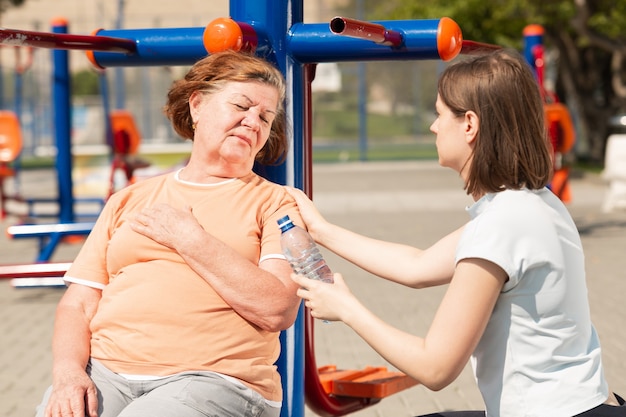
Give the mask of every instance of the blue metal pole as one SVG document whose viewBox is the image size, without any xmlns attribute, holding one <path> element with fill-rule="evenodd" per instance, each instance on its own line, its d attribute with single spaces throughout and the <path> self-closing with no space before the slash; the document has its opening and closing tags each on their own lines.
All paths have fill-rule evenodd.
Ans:
<svg viewBox="0 0 626 417">
<path fill-rule="evenodd" d="M 23 76 L 22 72 L 18 69 L 15 73 L 14 103 L 14 107 L 15 113 L 19 120 L 21 121 L 22 116 L 22 112 L 23 84 Z"/>
<path fill-rule="evenodd" d="M 293 25 L 286 26 L 278 13 L 281 8 L 291 7 L 292 2 L 276 2 L 271 5 L 272 13 L 264 11 L 271 6 L 260 1 L 253 6 L 246 7 L 240 6 L 235 0 L 231 0 L 231 17 L 235 20 L 249 23 L 255 30 L 260 38 L 256 53 L 261 56 L 267 57 L 273 54 L 287 55 L 293 60 L 303 64 L 309 63 L 408 60 L 443 59 L 438 48 L 438 43 L 441 39 L 440 30 L 441 19 L 382 21 L 375 22 L 402 34 L 403 42 L 400 47 L 392 47 L 365 40 L 339 35 L 331 31 L 328 23 L 305 24 L 292 17 Z M 103 67 L 122 66 L 165 66 L 188 65 L 207 55 L 203 42 L 204 26 L 194 28 L 177 28 L 100 30 L 97 35 L 135 40 L 137 47 L 135 53 L 94 51 L 93 56 L 98 65 Z M 282 27 L 288 32 L 280 35 L 272 28 Z M 249 9 L 255 9 L 263 14 L 259 15 L 250 14 Z M 277 60 L 278 65 L 285 65 L 284 60 Z M 461 39 L 457 39 L 460 48 Z M 455 56 L 446 56 L 449 60 Z"/>
<path fill-rule="evenodd" d="M 20 125 L 22 129 L 23 111 L 23 72 L 20 66 L 20 62 L 16 63 L 14 98 L 14 110 Z M 21 152 L 14 161 L 14 185 L 16 194 L 20 196 L 21 183 L 20 179 L 21 169 L 21 160 L 23 152 Z M 17 51 L 18 55 L 21 51 Z"/>
<path fill-rule="evenodd" d="M 524 46 L 523 51 L 524 56 L 533 69 L 536 70 L 535 55 L 535 48 L 543 45 L 543 38 L 544 32 L 543 28 L 539 25 L 529 25 L 524 28 L 523 35 Z"/>
<path fill-rule="evenodd" d="M 109 92 L 108 79 L 105 70 L 100 70 L 98 74 L 99 82 L 99 89 L 102 100 L 103 113 L 105 132 L 105 141 L 109 148 L 109 149 L 113 149 L 113 135 L 110 117 L 110 107 Z"/>
<path fill-rule="evenodd" d="M 304 190 L 306 165 L 305 158 L 310 157 L 305 151 L 305 123 L 302 116 L 305 97 L 303 65 L 292 60 L 287 52 L 285 38 L 288 29 L 293 23 L 302 22 L 303 14 L 302 1 L 263 2 L 256 0 L 230 0 L 230 17 L 236 21 L 249 22 L 259 37 L 256 54 L 274 62 L 286 78 L 289 99 L 286 105 L 287 120 L 292 124 L 293 129 L 288 129 L 293 135 L 290 139 L 290 152 L 285 163 L 277 167 L 262 167 L 264 176 L 277 183 L 289 184 Z M 277 363 L 283 387 L 283 405 L 280 417 L 303 417 L 305 408 L 304 389 L 304 311 L 302 307 L 295 324 L 289 329 L 281 333 L 281 354 Z"/>
<path fill-rule="evenodd" d="M 368 141 L 367 134 L 367 96 L 366 73 L 366 64 L 362 62 L 359 62 L 357 71 L 358 77 L 358 115 L 359 113 L 358 121 L 359 143 L 359 158 L 362 162 L 367 160 Z"/>
<path fill-rule="evenodd" d="M 71 107 L 70 86 L 69 55 L 67 50 L 54 49 L 52 53 L 53 57 L 53 103 L 55 140 L 57 152 L 56 161 L 56 166 L 58 182 L 59 223 L 70 223 L 74 221 L 72 167 L 71 142 Z M 68 29 L 65 19 L 55 19 L 52 23 L 52 33 L 67 33 Z"/>
<path fill-rule="evenodd" d="M 107 36 L 135 40 L 138 49 L 135 54 L 112 52 L 94 51 L 93 55 L 97 64 L 103 67 L 126 66 L 130 67 L 141 66 L 165 66 L 190 65 L 208 54 L 203 44 L 204 27 L 196 27 L 194 28 L 175 28 L 139 29 L 99 30 L 96 35 L 101 36 Z"/>
<path fill-rule="evenodd" d="M 115 68 L 115 109 L 125 109 L 125 73 L 123 67 Z M 118 13 L 116 23 L 116 29 L 122 29 L 124 25 L 124 0 L 118 0 Z"/>
<path fill-rule="evenodd" d="M 301 62 L 335 62 L 397 60 L 426 59 L 441 59 L 438 47 L 438 35 L 441 19 L 421 20 L 373 21 L 389 29 L 403 34 L 403 44 L 397 48 L 379 44 L 366 40 L 339 35 L 331 31 L 328 24 L 323 23 L 305 24 L 296 24 L 289 30 L 288 45 L 289 52 L 293 58 Z"/>
<path fill-rule="evenodd" d="M 357 71 L 358 77 L 358 93 L 359 133 L 359 159 L 363 161 L 367 160 L 367 150 L 368 146 L 367 133 L 367 93 L 366 70 L 366 64 L 363 62 L 359 62 Z M 363 13 L 363 0 L 357 0 L 357 19 L 361 20 L 364 18 Z"/>
<path fill-rule="evenodd" d="M 0 61 L 0 110 L 4 109 L 4 73 L 2 64 Z"/>
</svg>

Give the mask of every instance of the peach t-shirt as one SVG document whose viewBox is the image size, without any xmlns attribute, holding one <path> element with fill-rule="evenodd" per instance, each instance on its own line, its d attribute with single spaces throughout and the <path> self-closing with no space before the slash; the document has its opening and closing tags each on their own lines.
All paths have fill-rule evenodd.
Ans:
<svg viewBox="0 0 626 417">
<path fill-rule="evenodd" d="M 271 401 L 280 401 L 282 396 L 280 378 L 275 366 L 280 350 L 278 333 L 261 330 L 237 314 L 212 288 L 205 280 L 194 272 L 175 251 L 131 230 L 127 221 L 144 207 L 163 202 L 179 208 L 190 204 L 193 213 L 205 230 L 233 248 L 252 263 L 257 264 L 265 257 L 281 257 L 280 236 L 277 220 L 287 214 L 301 225 L 301 220 L 294 201 L 283 188 L 254 174 L 213 185 L 192 184 L 181 181 L 172 173 L 142 181 L 117 192 L 109 199 L 94 228 L 67 274 L 64 280 L 102 289 L 102 298 L 91 324 L 91 356 L 116 373 L 161 376 L 192 370 L 208 370 L 235 377 Z"/>
</svg>

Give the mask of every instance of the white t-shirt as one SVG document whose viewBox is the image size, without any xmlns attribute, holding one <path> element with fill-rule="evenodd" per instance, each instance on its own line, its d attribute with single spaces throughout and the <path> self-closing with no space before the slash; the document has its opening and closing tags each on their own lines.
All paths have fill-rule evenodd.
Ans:
<svg viewBox="0 0 626 417">
<path fill-rule="evenodd" d="M 472 357 L 475 376 L 486 405 L 488 417 L 529 417 L 533 416 L 568 417 L 590 409 L 604 402 L 609 394 L 603 372 L 599 339 L 590 319 L 582 244 L 575 224 L 562 202 L 548 189 L 533 191 L 525 189 L 517 191 L 511 190 L 486 195 L 467 209 L 471 219 L 465 228 L 457 248 L 456 261 L 468 258 L 486 259 L 500 266 L 510 277 L 503 288 L 486 329 Z"/>
</svg>

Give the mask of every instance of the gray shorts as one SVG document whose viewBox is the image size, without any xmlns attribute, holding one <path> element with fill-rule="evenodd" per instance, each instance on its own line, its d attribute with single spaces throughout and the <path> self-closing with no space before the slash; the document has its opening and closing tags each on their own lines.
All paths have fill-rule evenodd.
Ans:
<svg viewBox="0 0 626 417">
<path fill-rule="evenodd" d="M 98 390 L 98 417 L 208 417 L 212 416 L 229 417 L 279 417 L 281 408 L 271 406 L 259 393 L 245 386 L 231 382 L 212 372 L 193 371 L 176 374 L 162 379 L 141 381 L 129 380 L 109 370 L 97 361 L 92 360 L 87 370 Z M 51 386 L 46 393 L 43 402 L 38 408 L 37 417 L 42 417 L 51 391 Z"/>
</svg>

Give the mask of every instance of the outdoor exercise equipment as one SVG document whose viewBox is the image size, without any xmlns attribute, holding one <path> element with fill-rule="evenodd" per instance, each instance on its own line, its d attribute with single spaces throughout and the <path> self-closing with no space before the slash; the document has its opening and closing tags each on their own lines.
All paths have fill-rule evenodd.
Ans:
<svg viewBox="0 0 626 417">
<path fill-rule="evenodd" d="M 15 194 L 8 194 L 5 188 L 5 179 L 16 176 L 16 169 L 11 165 L 16 161 L 20 154 L 22 149 L 22 138 L 19 120 L 15 112 L 4 110 L 0 110 L 0 220 L 4 218 L 7 214 L 6 205 L 6 201 L 16 199 Z"/>
<path fill-rule="evenodd" d="M 112 133 L 112 142 L 111 146 L 113 155 L 111 163 L 108 198 L 119 189 L 135 182 L 134 171 L 137 169 L 149 167 L 150 163 L 138 157 L 137 155 L 141 141 L 141 134 L 130 111 L 117 109 L 110 112 L 109 117 Z M 123 176 L 123 183 L 117 179 Z"/>
<path fill-rule="evenodd" d="M 569 110 L 566 105 L 561 102 L 555 92 L 547 89 L 544 82 L 545 64 L 543 41 L 544 29 L 541 25 L 533 24 L 525 27 L 523 31 L 524 43 L 524 56 L 535 72 L 544 101 L 544 106 L 549 136 L 553 152 L 554 164 L 554 172 L 549 187 L 563 202 L 567 203 L 571 202 L 571 189 L 569 183 L 569 167 L 563 163 L 563 156 L 573 148 L 576 138 L 576 134 L 574 126 Z"/>
<path fill-rule="evenodd" d="M 39 240 L 39 254 L 36 260 L 37 263 L 43 263 L 49 260 L 56 247 L 61 240 L 69 236 L 84 236 L 89 234 L 94 224 L 93 222 L 76 222 L 72 223 L 46 224 L 26 224 L 9 226 L 6 231 L 8 237 L 12 239 L 29 238 L 33 238 Z M 44 270 L 41 266 L 37 270 Z"/>
<path fill-rule="evenodd" d="M 0 42 L 18 47 L 26 47 L 30 50 L 36 46 L 51 48 L 54 40 L 54 45 L 60 44 L 64 49 L 54 48 L 52 52 L 53 60 L 53 121 L 55 141 L 57 152 L 55 163 L 57 176 L 58 198 L 35 198 L 13 197 L 27 206 L 27 212 L 23 217 L 28 219 L 38 217 L 55 217 L 59 220 L 58 224 L 46 225 L 22 225 L 26 227 L 33 227 L 29 233 L 21 233 L 14 235 L 11 227 L 7 231 L 7 235 L 12 238 L 35 238 L 39 240 L 39 249 L 35 262 L 48 262 L 58 244 L 70 235 L 57 233 L 57 229 L 64 225 L 71 225 L 75 222 L 74 207 L 76 201 L 73 195 L 71 139 L 70 135 L 71 129 L 71 109 L 69 62 L 67 49 L 84 48 L 85 42 L 80 35 L 77 40 L 73 35 L 64 35 L 67 31 L 67 21 L 61 18 L 52 20 L 52 33 L 36 32 L 24 32 L 8 29 L 0 29 Z M 40 203 L 56 203 L 59 212 L 46 214 L 35 214 L 34 206 Z M 94 203 L 101 206 L 104 198 L 82 198 L 81 202 Z M 33 45 L 21 42 L 20 39 L 31 39 L 36 39 Z M 28 66 L 18 64 L 22 73 Z M 100 40 L 96 39 L 94 43 L 96 48 Z M 117 48 L 117 43 L 113 42 L 113 49 Z M 75 235 L 87 234 L 82 232 Z M 68 36 L 73 39 L 67 41 Z"/>
<path fill-rule="evenodd" d="M 14 87 L 14 110 L 18 120 L 21 122 L 22 118 L 23 96 L 23 88 L 24 74 L 30 69 L 33 64 L 34 53 L 35 49 L 31 47 L 24 48 L 20 47 L 14 47 L 15 56 Z M 19 200 L 20 190 L 19 171 L 21 167 L 21 154 L 18 155 L 14 162 L 15 173 L 14 178 L 15 197 Z M 22 61 L 22 52 L 25 52 L 26 59 Z"/>
<path fill-rule="evenodd" d="M 193 28 L 173 28 L 98 30 L 94 36 L 66 35 L 66 25 L 53 25 L 54 34 L 40 38 L 35 34 L 16 31 L 0 34 L 0 41 L 55 49 L 55 57 L 55 124 L 57 128 L 56 142 L 58 150 L 57 167 L 60 182 L 64 187 L 59 194 L 64 204 L 60 219 L 65 224 L 73 221 L 71 188 L 72 184 L 69 133 L 67 82 L 59 81 L 67 77 L 67 58 L 62 48 L 87 50 L 91 62 L 97 67 L 189 65 L 208 54 L 225 49 L 248 50 L 276 64 L 285 76 L 288 84 L 287 116 L 292 125 L 290 152 L 285 163 L 277 167 L 262 167 L 263 175 L 273 181 L 301 188 L 310 196 L 312 191 L 311 83 L 315 76 L 315 65 L 324 62 L 437 59 L 447 61 L 462 53 L 482 53 L 494 46 L 463 40 L 459 26 L 450 18 L 415 20 L 365 22 L 344 18 L 336 18 L 330 23 L 303 24 L 303 0 L 278 2 L 257 0 L 230 0 L 230 18 L 217 19 L 205 27 Z M 345 372 L 334 368 L 317 369 L 313 340 L 313 320 L 302 307 L 294 326 L 281 334 L 282 353 L 277 364 L 281 373 L 284 395 L 281 416 L 303 417 L 305 401 L 317 414 L 324 416 L 345 415 L 377 402 L 383 398 L 416 383 L 402 373 L 391 373 L 381 368 Z"/>
<path fill-rule="evenodd" d="M 30 47 L 26 48 L 16 46 L 13 48 L 15 53 L 14 90 L 14 100 L 13 111 L 5 110 L 0 111 L 0 219 L 4 218 L 7 213 L 5 202 L 10 200 L 22 202 L 20 190 L 19 173 L 21 166 L 20 158 L 23 145 L 21 123 L 23 79 L 24 73 L 31 67 L 33 62 L 34 48 Z M 13 178 L 13 192 L 7 195 L 5 180 L 7 178 Z M 24 49 L 26 53 L 26 59 L 22 61 L 22 53 Z"/>
<path fill-rule="evenodd" d="M 70 266 L 71 262 L 65 263 L 43 263 L 26 265 L 22 264 L 8 265 L 0 265 L 0 276 L 12 278 L 12 283 L 16 286 L 28 287 L 51 286 L 65 286 L 62 278 Z"/>
</svg>

